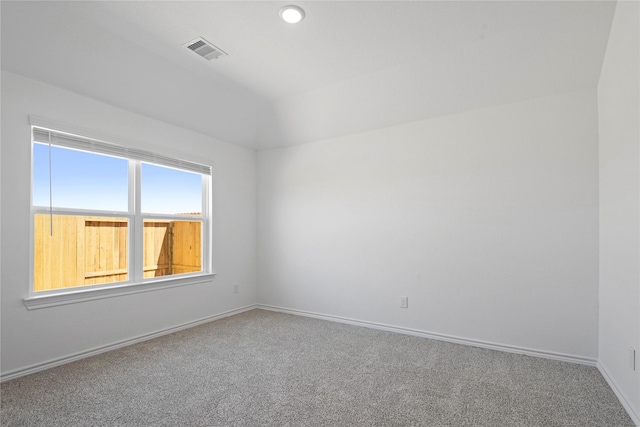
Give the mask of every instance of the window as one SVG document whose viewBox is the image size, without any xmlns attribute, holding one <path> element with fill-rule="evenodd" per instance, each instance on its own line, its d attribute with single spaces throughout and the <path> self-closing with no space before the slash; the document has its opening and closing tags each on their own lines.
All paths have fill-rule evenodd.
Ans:
<svg viewBox="0 0 640 427">
<path fill-rule="evenodd" d="M 33 266 L 31 295 L 36 297 L 87 289 L 102 289 L 199 276 L 211 273 L 210 259 L 210 167 L 39 126 L 33 126 L 32 193 Z"/>
</svg>

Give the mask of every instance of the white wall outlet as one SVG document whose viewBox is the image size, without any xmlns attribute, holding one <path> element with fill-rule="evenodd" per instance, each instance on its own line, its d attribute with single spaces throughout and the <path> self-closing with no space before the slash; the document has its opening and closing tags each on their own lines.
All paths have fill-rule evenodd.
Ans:
<svg viewBox="0 0 640 427">
<path fill-rule="evenodd" d="M 239 285 L 234 285 L 233 288 L 233 293 L 235 293 L 235 294 L 239 293 Z"/>
<path fill-rule="evenodd" d="M 631 347 L 629 349 L 629 365 L 631 369 L 635 371 L 636 369 L 636 352 L 635 348 Z"/>
<path fill-rule="evenodd" d="M 408 297 L 406 296 L 401 296 L 400 299 L 400 307 L 403 308 L 408 308 Z"/>
</svg>

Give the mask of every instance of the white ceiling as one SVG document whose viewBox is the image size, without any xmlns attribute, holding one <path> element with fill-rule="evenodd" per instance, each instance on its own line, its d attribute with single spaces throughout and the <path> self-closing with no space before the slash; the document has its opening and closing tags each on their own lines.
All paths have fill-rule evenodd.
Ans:
<svg viewBox="0 0 640 427">
<path fill-rule="evenodd" d="M 565 91 L 596 86 L 609 33 L 615 2 L 472 1 L 468 2 L 402 1 L 290 1 L 306 9 L 306 19 L 296 26 L 280 21 L 277 11 L 289 1 L 121 2 L 117 1 L 43 2 L 2 2 L 2 68 L 90 96 L 113 105 L 255 149 L 296 144 Z M 230 54 L 210 63 L 186 49 L 183 45 L 200 35 Z"/>
</svg>

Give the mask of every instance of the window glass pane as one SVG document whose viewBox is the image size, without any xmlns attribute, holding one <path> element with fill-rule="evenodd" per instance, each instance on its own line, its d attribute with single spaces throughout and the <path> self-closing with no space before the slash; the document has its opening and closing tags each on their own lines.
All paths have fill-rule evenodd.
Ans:
<svg viewBox="0 0 640 427">
<path fill-rule="evenodd" d="M 128 220 L 123 218 L 63 215 L 52 215 L 52 227 L 49 214 L 36 214 L 34 222 L 34 291 L 41 291 L 124 281 L 128 280 Z"/>
<path fill-rule="evenodd" d="M 52 203 L 54 207 L 115 211 L 128 211 L 128 161 L 124 159 L 53 146 L 51 146 L 51 163 Z M 33 206 L 49 206 L 49 147 L 45 144 L 33 143 Z"/>
<path fill-rule="evenodd" d="M 196 272 L 202 271 L 202 256 L 201 251 L 202 225 L 200 221 L 153 220 L 144 220 L 144 241 L 143 245 L 144 257 L 144 278 Z"/>
<path fill-rule="evenodd" d="M 202 176 L 198 174 L 145 163 L 142 163 L 141 211 L 145 213 L 176 214 L 201 214 L 202 208 Z"/>
</svg>

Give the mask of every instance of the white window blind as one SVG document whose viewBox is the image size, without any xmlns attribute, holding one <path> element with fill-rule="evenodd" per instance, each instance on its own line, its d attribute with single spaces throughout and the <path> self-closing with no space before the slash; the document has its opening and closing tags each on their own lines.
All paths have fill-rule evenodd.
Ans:
<svg viewBox="0 0 640 427">
<path fill-rule="evenodd" d="M 33 138 L 35 142 L 54 145 L 68 148 L 94 152 L 101 154 L 146 162 L 184 170 L 204 175 L 211 175 L 211 167 L 209 166 L 165 156 L 148 151 L 127 147 L 62 132 L 41 127 L 33 126 Z"/>
</svg>

